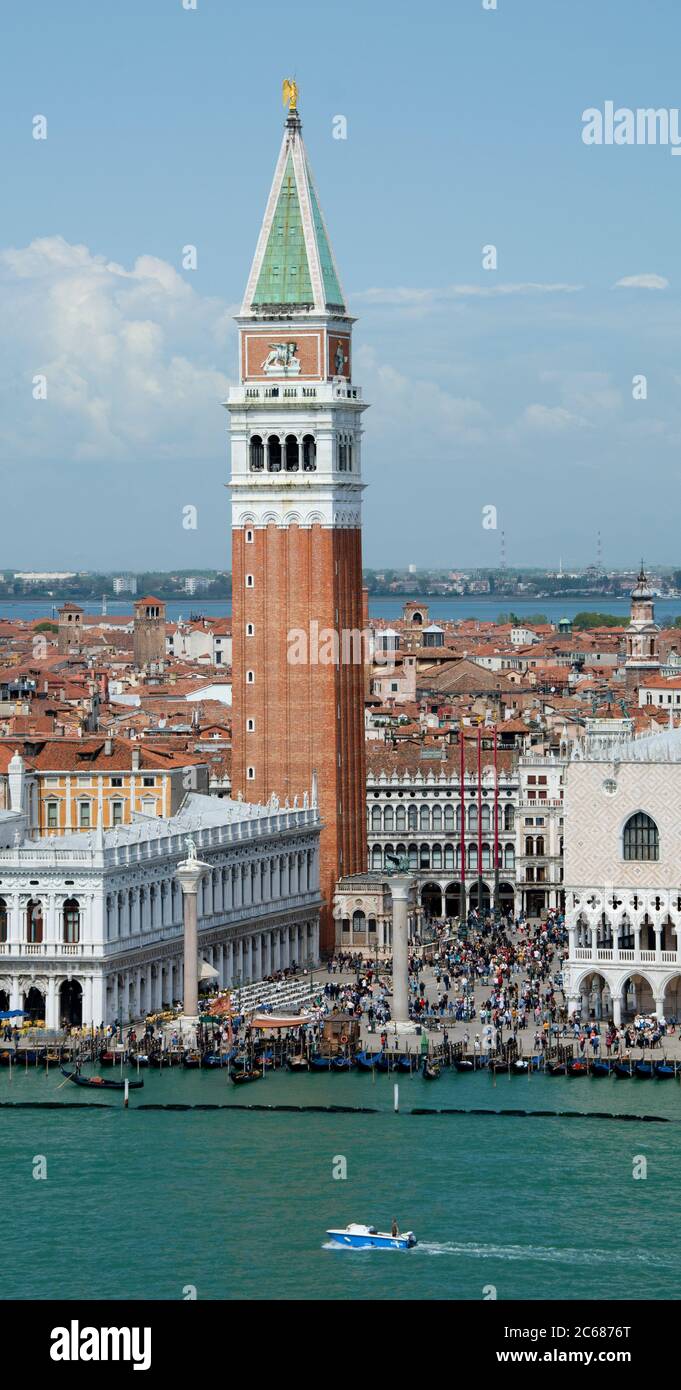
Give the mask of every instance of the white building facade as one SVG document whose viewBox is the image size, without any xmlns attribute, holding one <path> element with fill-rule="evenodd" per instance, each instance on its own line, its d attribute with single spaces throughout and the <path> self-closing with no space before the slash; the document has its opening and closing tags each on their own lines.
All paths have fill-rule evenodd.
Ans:
<svg viewBox="0 0 681 1390">
<path fill-rule="evenodd" d="M 369 771 L 367 779 L 367 827 L 369 868 L 376 873 L 394 868 L 390 856 L 406 859 L 418 882 L 421 905 L 427 916 L 456 916 L 460 914 L 462 837 L 460 782 L 456 758 L 444 764 L 439 753 L 436 760 L 424 759 L 419 770 Z M 502 911 L 513 910 L 516 903 L 516 824 L 519 796 L 519 782 L 516 770 L 499 773 L 498 804 L 499 884 Z M 494 771 L 489 765 L 483 769 L 480 802 L 482 881 L 482 906 L 485 911 L 494 903 Z M 466 773 L 464 787 L 464 828 L 463 843 L 467 905 L 476 906 L 478 890 L 478 786 L 476 773 Z"/>
<path fill-rule="evenodd" d="M 254 982 L 294 963 L 310 967 L 319 960 L 319 812 L 315 806 L 280 807 L 275 800 L 261 806 L 191 794 L 173 819 L 141 818 L 112 832 L 67 835 L 56 841 L 27 842 L 0 850 L 0 1008 L 25 1009 L 52 1029 L 66 1023 L 92 1025 L 137 1019 L 181 998 L 183 973 L 183 895 L 174 873 L 186 856 L 189 836 L 209 868 L 198 891 L 199 958 L 215 968 L 219 984 L 229 987 Z"/>
<path fill-rule="evenodd" d="M 525 753 L 520 756 L 518 771 L 519 786 L 517 822 L 517 884 L 519 905 L 531 918 L 539 917 L 551 908 L 561 909 L 563 905 L 564 781 L 567 757 Z"/>
<path fill-rule="evenodd" d="M 616 1024 L 638 1012 L 671 1019 L 681 1015 L 681 730 L 616 741 L 594 739 L 575 747 L 566 771 L 565 840 L 566 923 L 569 929 L 569 958 L 564 973 L 569 1012 L 581 1009 L 581 1017 L 613 1018 Z"/>
</svg>

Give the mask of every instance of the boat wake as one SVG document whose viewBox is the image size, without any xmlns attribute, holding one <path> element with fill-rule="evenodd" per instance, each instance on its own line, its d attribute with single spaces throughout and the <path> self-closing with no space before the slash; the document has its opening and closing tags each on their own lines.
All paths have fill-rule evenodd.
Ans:
<svg viewBox="0 0 681 1390">
<path fill-rule="evenodd" d="M 677 1260 L 645 1250 L 593 1250 L 517 1245 L 502 1245 L 474 1243 L 440 1242 L 419 1242 L 416 1249 L 430 1256 L 453 1255 L 464 1257 L 504 1261 L 535 1261 L 545 1263 L 579 1263 L 583 1265 L 632 1265 L 654 1267 L 672 1267 Z"/>
</svg>

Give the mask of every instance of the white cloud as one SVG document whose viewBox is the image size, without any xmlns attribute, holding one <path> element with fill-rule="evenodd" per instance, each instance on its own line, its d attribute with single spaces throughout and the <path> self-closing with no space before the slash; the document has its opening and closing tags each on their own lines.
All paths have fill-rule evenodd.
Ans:
<svg viewBox="0 0 681 1390">
<path fill-rule="evenodd" d="M 401 447 L 409 449 L 413 439 L 422 441 L 425 435 L 446 442 L 450 447 L 453 442 L 477 444 L 483 441 L 489 420 L 488 413 L 479 401 L 471 397 L 455 396 L 431 380 L 408 377 L 389 364 L 376 365 L 372 376 L 370 365 L 375 358 L 371 348 L 364 356 L 364 363 L 369 367 L 365 393 L 372 402 L 372 427 L 374 432 L 397 437 Z M 413 409 L 416 401 L 419 409 Z"/>
<path fill-rule="evenodd" d="M 670 287 L 670 283 L 668 279 L 654 273 L 643 273 L 641 274 L 624 277 L 615 282 L 614 288 L 633 288 L 663 290 Z"/>
<path fill-rule="evenodd" d="M 414 287 L 372 288 L 354 293 L 351 297 L 356 300 L 371 304 L 403 306 L 407 307 L 429 305 L 456 298 L 494 298 L 504 296 L 561 293 L 576 293 L 584 287 L 565 283 L 503 282 L 496 284 L 483 285 L 469 284 L 456 284 L 441 288 L 418 288 Z"/>
<path fill-rule="evenodd" d="M 564 407 L 560 406 L 551 406 L 535 403 L 526 407 L 521 418 L 521 422 L 532 429 L 544 432 L 555 433 L 561 432 L 574 427 L 583 427 L 587 422 Z"/>
<path fill-rule="evenodd" d="M 200 458 L 213 451 L 224 424 L 219 407 L 227 392 L 228 378 L 220 368 L 225 364 L 232 309 L 216 299 L 202 298 L 172 265 L 152 256 L 140 256 L 130 270 L 56 236 L 0 252 L 0 291 L 5 341 L 13 345 L 2 366 L 0 393 L 0 436 L 5 454 L 15 458 L 44 458 L 110 462 L 166 458 Z M 32 380 L 39 373 L 47 378 L 47 400 L 35 401 L 32 395 Z"/>
</svg>

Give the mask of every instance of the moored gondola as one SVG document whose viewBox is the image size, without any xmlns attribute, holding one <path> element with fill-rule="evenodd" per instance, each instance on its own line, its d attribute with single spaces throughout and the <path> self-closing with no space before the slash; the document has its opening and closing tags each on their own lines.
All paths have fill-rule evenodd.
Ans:
<svg viewBox="0 0 681 1390">
<path fill-rule="evenodd" d="M 432 1081 L 439 1079 L 441 1075 L 441 1069 L 439 1065 L 430 1062 L 426 1059 L 423 1064 L 422 1071 L 423 1080 Z"/>
<path fill-rule="evenodd" d="M 631 1062 L 625 1062 L 617 1061 L 613 1063 L 612 1069 L 615 1075 L 618 1079 L 629 1078 L 633 1075 L 633 1070 Z"/>
<path fill-rule="evenodd" d="M 150 1059 L 149 1054 L 141 1052 L 130 1053 L 128 1060 L 130 1065 L 134 1067 L 147 1068 L 150 1064 Z"/>
<path fill-rule="evenodd" d="M 634 1074 L 637 1079 L 651 1079 L 654 1075 L 653 1066 L 652 1062 L 641 1061 L 637 1061 L 634 1066 Z"/>
<path fill-rule="evenodd" d="M 351 1058 L 342 1056 L 336 1056 L 333 1060 L 332 1065 L 332 1069 L 338 1071 L 347 1071 L 352 1069 L 353 1063 Z"/>
<path fill-rule="evenodd" d="M 203 1054 L 201 1061 L 201 1067 L 205 1069 L 211 1069 L 223 1067 L 223 1059 L 221 1054 L 211 1052 Z"/>
<path fill-rule="evenodd" d="M 306 1055 L 295 1054 L 287 1056 L 286 1064 L 289 1071 L 296 1072 L 309 1071 L 309 1061 Z"/>
<path fill-rule="evenodd" d="M 547 1068 L 547 1074 L 551 1076 L 567 1076 L 567 1065 L 563 1062 L 555 1062 L 549 1064 Z"/>
<path fill-rule="evenodd" d="M 394 1070 L 404 1073 L 411 1073 L 412 1069 L 412 1059 L 407 1055 L 402 1055 L 397 1059 Z"/>
<path fill-rule="evenodd" d="M 472 1061 L 467 1059 L 456 1059 L 454 1062 L 454 1066 L 457 1072 L 468 1072 L 473 1071 L 474 1065 Z"/>
<path fill-rule="evenodd" d="M 259 1080 L 263 1078 L 263 1072 L 261 1069 L 251 1068 L 250 1070 L 230 1071 L 230 1078 L 233 1083 L 237 1085 L 246 1084 Z"/>
<path fill-rule="evenodd" d="M 654 1063 L 655 1076 L 659 1079 L 665 1080 L 673 1078 L 675 1074 L 674 1067 L 665 1061 L 658 1061 Z"/>
<path fill-rule="evenodd" d="M 593 1077 L 598 1078 L 609 1076 L 611 1071 L 610 1063 L 602 1059 L 593 1059 L 590 1064 L 590 1073 Z"/>
<path fill-rule="evenodd" d="M 187 1069 L 198 1069 L 201 1065 L 201 1054 L 195 1050 L 188 1050 L 185 1054 L 183 1060 L 183 1066 Z"/>
<path fill-rule="evenodd" d="M 381 1054 L 374 1053 L 372 1054 L 362 1050 L 355 1055 L 354 1062 L 355 1067 L 361 1071 L 371 1071 L 375 1069 Z"/>
<path fill-rule="evenodd" d="M 98 1076 L 91 1076 L 85 1077 L 75 1072 L 70 1072 L 62 1067 L 60 1069 L 65 1078 L 71 1081 L 78 1086 L 100 1090 L 107 1089 L 124 1090 L 126 1085 L 131 1089 L 138 1089 L 144 1087 L 144 1082 L 140 1080 L 115 1080 Z"/>
<path fill-rule="evenodd" d="M 524 1074 L 528 1072 L 530 1068 L 530 1065 L 528 1061 L 524 1059 L 517 1058 L 511 1063 L 511 1067 L 510 1069 L 513 1074 Z"/>
<path fill-rule="evenodd" d="M 578 1077 L 588 1075 L 589 1065 L 587 1061 L 583 1058 L 576 1058 L 567 1062 L 567 1075 L 571 1077 Z"/>
</svg>

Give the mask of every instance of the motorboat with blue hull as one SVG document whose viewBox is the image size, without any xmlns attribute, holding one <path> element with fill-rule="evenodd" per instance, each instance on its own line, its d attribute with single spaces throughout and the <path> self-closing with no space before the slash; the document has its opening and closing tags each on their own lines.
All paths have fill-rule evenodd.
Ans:
<svg viewBox="0 0 681 1390">
<path fill-rule="evenodd" d="M 352 1223 L 343 1230 L 327 1230 L 327 1235 L 339 1248 L 362 1249 L 380 1249 L 407 1250 L 416 1246 L 417 1242 L 413 1232 L 407 1232 L 395 1235 L 378 1232 L 375 1227 Z"/>
</svg>

